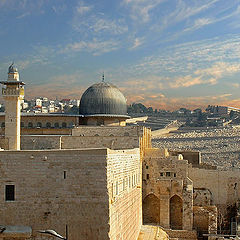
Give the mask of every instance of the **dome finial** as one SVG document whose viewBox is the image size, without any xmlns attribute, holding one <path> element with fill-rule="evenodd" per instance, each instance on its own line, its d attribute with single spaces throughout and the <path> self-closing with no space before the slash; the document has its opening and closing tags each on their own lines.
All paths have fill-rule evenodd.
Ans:
<svg viewBox="0 0 240 240">
<path fill-rule="evenodd" d="M 102 82 L 104 82 L 105 78 L 104 73 L 104 71 L 102 77 Z"/>
<path fill-rule="evenodd" d="M 9 65 L 8 73 L 11 73 L 18 72 L 17 68 L 14 66 L 14 60 L 10 66 Z"/>
</svg>

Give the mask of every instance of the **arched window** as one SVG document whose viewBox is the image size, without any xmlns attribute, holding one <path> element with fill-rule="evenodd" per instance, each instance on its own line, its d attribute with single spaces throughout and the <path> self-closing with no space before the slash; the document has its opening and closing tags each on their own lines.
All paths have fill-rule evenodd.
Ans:
<svg viewBox="0 0 240 240">
<path fill-rule="evenodd" d="M 67 123 L 65 122 L 62 123 L 62 128 L 67 128 Z"/>
<path fill-rule="evenodd" d="M 5 122 L 2 122 L 1 124 L 1 128 L 5 128 Z"/>
<path fill-rule="evenodd" d="M 31 122 L 28 123 L 28 128 L 33 128 L 33 123 Z"/>
<path fill-rule="evenodd" d="M 37 125 L 38 128 L 41 128 L 42 127 L 42 123 L 40 122 L 38 122 Z"/>
<path fill-rule="evenodd" d="M 57 128 L 59 128 L 59 123 L 57 121 L 55 124 L 54 122 L 54 127 Z"/>
<path fill-rule="evenodd" d="M 47 128 L 51 128 L 51 123 L 49 122 L 47 122 L 46 125 Z"/>
</svg>

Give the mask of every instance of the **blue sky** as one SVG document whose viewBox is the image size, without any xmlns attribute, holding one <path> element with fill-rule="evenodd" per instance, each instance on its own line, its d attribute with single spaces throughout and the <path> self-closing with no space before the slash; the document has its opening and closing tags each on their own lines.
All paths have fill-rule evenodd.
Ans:
<svg viewBox="0 0 240 240">
<path fill-rule="evenodd" d="M 101 81 L 101 75 L 104 70 L 106 81 L 117 85 L 123 92 L 129 103 L 138 102 L 161 109 L 176 109 L 180 107 L 196 108 L 200 107 L 204 108 L 209 104 L 228 105 L 240 108 L 240 0 L 120 0 L 116 1 L 92 0 L 85 1 L 73 0 L 0 0 L 0 79 L 6 79 L 8 66 L 14 61 L 19 69 L 21 80 L 26 82 L 26 98 L 45 96 L 52 98 L 80 98 L 84 90 L 92 84 Z"/>
</svg>

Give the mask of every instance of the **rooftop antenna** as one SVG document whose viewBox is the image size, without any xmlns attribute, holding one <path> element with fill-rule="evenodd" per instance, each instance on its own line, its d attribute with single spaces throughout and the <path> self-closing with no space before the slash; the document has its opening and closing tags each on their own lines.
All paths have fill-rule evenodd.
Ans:
<svg viewBox="0 0 240 240">
<path fill-rule="evenodd" d="M 102 77 L 102 82 L 104 82 L 105 78 L 104 73 L 104 71 Z"/>
</svg>

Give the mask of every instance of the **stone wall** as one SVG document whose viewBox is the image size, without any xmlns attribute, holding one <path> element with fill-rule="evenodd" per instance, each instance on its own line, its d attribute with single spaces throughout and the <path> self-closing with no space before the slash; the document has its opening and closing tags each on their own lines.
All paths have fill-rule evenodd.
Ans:
<svg viewBox="0 0 240 240">
<path fill-rule="evenodd" d="M 188 178 L 188 163 L 186 160 L 182 160 L 177 156 L 170 156 L 166 149 L 145 149 L 145 152 L 143 160 L 143 219 L 145 223 L 152 223 L 159 224 L 163 227 L 187 230 L 192 230 L 193 218 L 192 210 L 193 204 L 193 188 L 191 179 Z M 177 209 L 177 212 L 171 212 L 171 209 Z M 154 212 L 153 208 L 157 208 L 157 212 Z M 174 217 L 177 215 L 176 220 Z M 179 219 L 183 219 L 180 222 Z"/>
<path fill-rule="evenodd" d="M 194 188 L 203 188 L 207 189 L 211 192 L 212 196 L 212 203 L 215 205 L 223 205 L 225 208 L 227 205 L 231 205 L 235 203 L 240 197 L 240 170 L 236 169 L 232 171 L 211 170 L 195 168 L 190 168 L 189 171 L 189 175 L 192 180 L 193 180 L 194 184 Z"/>
<path fill-rule="evenodd" d="M 108 136 L 109 137 L 91 136 L 62 136 L 61 141 L 61 148 L 64 149 L 88 148 L 99 148 L 104 147 L 114 149 L 126 149 L 135 148 L 139 147 L 139 138 L 137 137 Z"/>
<path fill-rule="evenodd" d="M 30 135 L 24 135 L 26 136 L 21 136 L 21 150 L 34 150 L 53 149 L 61 149 L 61 136 L 48 136 L 44 135 L 40 136 Z"/>
<path fill-rule="evenodd" d="M 110 234 L 109 232 L 110 239 L 136 240 L 138 237 L 142 223 L 142 199 L 141 176 L 141 171 L 140 154 L 139 149 L 135 149 L 131 150 L 120 150 L 116 151 L 108 150 L 108 179 L 109 197 L 110 203 L 109 207 L 110 215 Z"/>
<path fill-rule="evenodd" d="M 40 235 L 35 231 L 41 229 L 53 229 L 62 235 L 65 235 L 65 225 L 68 225 L 69 233 L 69 239 L 97 239 L 102 240 L 109 239 L 117 239 L 118 236 L 122 236 L 122 239 L 135 239 L 139 231 L 141 224 L 141 189 L 139 185 L 141 175 L 139 150 L 129 150 L 116 151 L 104 149 L 84 150 L 60 150 L 16 151 L 4 151 L 0 152 L 0 185 L 2 186 L 0 190 L 0 225 L 22 225 L 31 226 L 33 230 L 33 235 L 37 239 L 41 239 Z M 11 201 L 6 201 L 6 197 L 5 190 L 8 185 L 15 185 L 15 199 Z M 123 191 L 123 180 L 130 179 L 130 184 L 125 183 Z"/>
<path fill-rule="evenodd" d="M 202 234 L 208 234 L 208 233 L 212 234 L 217 233 L 217 210 L 216 206 L 207 206 L 205 207 L 195 206 L 193 207 L 194 217 L 194 229 L 201 233 Z"/>
</svg>

